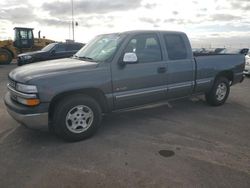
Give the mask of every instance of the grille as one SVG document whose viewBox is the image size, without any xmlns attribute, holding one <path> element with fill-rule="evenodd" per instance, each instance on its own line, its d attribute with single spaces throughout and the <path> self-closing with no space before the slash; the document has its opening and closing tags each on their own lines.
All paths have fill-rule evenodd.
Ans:
<svg viewBox="0 0 250 188">
<path fill-rule="evenodd" d="M 16 82 L 10 79 L 9 80 L 9 85 L 13 88 L 17 87 L 16 86 Z"/>
</svg>

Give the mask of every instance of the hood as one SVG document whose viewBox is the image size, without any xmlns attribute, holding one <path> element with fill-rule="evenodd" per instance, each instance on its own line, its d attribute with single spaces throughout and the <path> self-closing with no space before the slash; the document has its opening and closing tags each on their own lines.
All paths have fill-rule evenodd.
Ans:
<svg viewBox="0 0 250 188">
<path fill-rule="evenodd" d="M 29 52 L 23 53 L 18 55 L 18 57 L 23 56 L 29 56 L 27 55 L 31 56 L 34 56 L 41 55 L 49 52 L 43 51 L 32 51 L 34 52 Z"/>
<path fill-rule="evenodd" d="M 41 62 L 27 65 L 19 67 L 13 70 L 9 73 L 9 77 L 14 80 L 23 83 L 25 83 L 33 79 L 38 78 L 49 76 L 53 74 L 53 75 L 69 73 L 74 72 L 84 71 L 95 68 L 98 64 L 95 62 L 91 62 L 79 60 L 77 59 L 68 58 L 66 59 L 62 59 L 46 61 Z"/>
</svg>

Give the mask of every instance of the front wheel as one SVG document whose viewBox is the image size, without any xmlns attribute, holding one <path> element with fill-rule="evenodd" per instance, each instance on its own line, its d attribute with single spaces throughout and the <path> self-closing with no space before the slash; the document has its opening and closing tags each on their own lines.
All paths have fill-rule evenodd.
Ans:
<svg viewBox="0 0 250 188">
<path fill-rule="evenodd" d="M 219 106 L 223 104 L 224 104 L 228 97 L 230 90 L 229 80 L 227 78 L 223 77 L 220 77 L 216 79 L 214 84 L 212 88 L 209 92 L 205 94 L 206 100 L 208 103 L 209 104 L 213 106 Z"/>
<path fill-rule="evenodd" d="M 98 129 L 102 118 L 101 113 L 101 109 L 99 105 L 93 98 L 83 95 L 77 95 L 65 98 L 59 102 L 55 109 L 53 125 L 54 123 L 55 133 L 64 139 L 70 141 L 77 141 L 85 139 L 92 136 Z"/>
<path fill-rule="evenodd" d="M 13 59 L 11 54 L 8 50 L 4 49 L 0 49 L 0 65 L 3 64 L 1 65 L 6 64 L 10 64 L 12 60 Z"/>
</svg>

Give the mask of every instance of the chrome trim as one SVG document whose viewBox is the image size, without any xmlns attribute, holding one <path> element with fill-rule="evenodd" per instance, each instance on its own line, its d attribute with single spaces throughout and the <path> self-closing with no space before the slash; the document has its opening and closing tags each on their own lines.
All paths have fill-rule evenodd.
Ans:
<svg viewBox="0 0 250 188">
<path fill-rule="evenodd" d="M 37 95 L 35 94 L 27 94 L 17 91 L 11 87 L 9 83 L 8 82 L 7 87 L 8 89 L 17 96 L 20 97 L 28 99 L 32 99 L 30 98 L 34 99 L 32 98 L 37 98 Z"/>
<path fill-rule="evenodd" d="M 193 81 L 187 83 L 183 83 L 173 84 L 169 85 L 168 89 L 170 90 L 175 89 L 176 89 L 184 87 L 189 87 L 194 85 Z"/>
<path fill-rule="evenodd" d="M 17 113 L 13 111 L 8 108 L 7 109 L 8 113 L 18 122 L 28 127 L 28 128 L 37 129 L 42 129 L 47 130 L 48 128 L 48 113 L 44 113 L 30 114 L 23 114 Z"/>
<path fill-rule="evenodd" d="M 148 91 L 144 91 L 133 93 L 125 94 L 117 96 L 115 96 L 116 99 L 120 99 L 121 98 L 134 96 L 144 94 L 152 93 L 160 91 L 167 91 L 167 88 L 162 88 L 160 89 L 156 89 Z"/>
<path fill-rule="evenodd" d="M 10 79 L 9 78 L 9 83 L 7 83 L 11 86 L 9 87 L 15 88 L 16 86 L 16 82 Z"/>
<path fill-rule="evenodd" d="M 209 79 L 200 79 L 195 81 L 197 82 L 195 83 L 200 84 L 209 83 L 213 80 Z"/>
</svg>

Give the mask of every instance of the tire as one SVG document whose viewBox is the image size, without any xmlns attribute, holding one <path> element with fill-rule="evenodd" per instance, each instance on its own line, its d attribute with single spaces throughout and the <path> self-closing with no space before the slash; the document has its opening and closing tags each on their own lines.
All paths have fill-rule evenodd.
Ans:
<svg viewBox="0 0 250 188">
<path fill-rule="evenodd" d="M 4 49 L 0 49 L 0 65 L 3 65 L 10 64 L 13 58 L 11 54 L 8 50 Z"/>
<path fill-rule="evenodd" d="M 227 99 L 230 92 L 230 88 L 229 81 L 227 78 L 223 77 L 218 77 L 215 81 L 213 86 L 209 92 L 205 94 L 205 96 L 207 103 L 213 106 L 219 106 L 224 104 Z"/>
<path fill-rule="evenodd" d="M 101 109 L 98 103 L 92 98 L 88 96 L 82 95 L 75 95 L 73 96 L 67 97 L 60 101 L 57 105 L 55 109 L 53 120 L 54 129 L 56 134 L 60 137 L 67 141 L 79 141 L 90 137 L 94 135 L 98 129 L 102 119 L 102 114 Z"/>
</svg>

